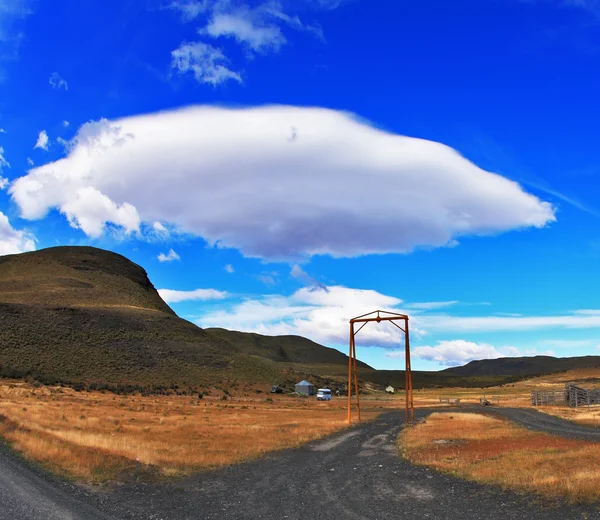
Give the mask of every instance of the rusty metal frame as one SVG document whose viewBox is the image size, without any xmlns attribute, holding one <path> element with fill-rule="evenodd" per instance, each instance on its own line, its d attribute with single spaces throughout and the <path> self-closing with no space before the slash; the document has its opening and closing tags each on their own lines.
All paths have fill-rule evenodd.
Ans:
<svg viewBox="0 0 600 520">
<path fill-rule="evenodd" d="M 354 383 L 356 399 L 356 404 L 359 424 L 361 419 L 357 367 L 356 347 L 355 336 L 370 322 L 375 322 L 388 321 L 398 328 L 404 333 L 405 343 L 405 375 L 406 379 L 405 386 L 406 401 L 405 406 L 405 417 L 407 422 L 414 422 L 414 410 L 412 376 L 410 354 L 409 329 L 408 323 L 409 319 L 407 315 L 378 310 L 350 319 L 350 334 L 348 364 L 348 424 L 351 424 L 352 418 L 352 383 Z M 404 328 L 397 324 L 396 321 L 404 321 Z M 358 323 L 362 323 L 356 331 L 354 325 Z"/>
</svg>

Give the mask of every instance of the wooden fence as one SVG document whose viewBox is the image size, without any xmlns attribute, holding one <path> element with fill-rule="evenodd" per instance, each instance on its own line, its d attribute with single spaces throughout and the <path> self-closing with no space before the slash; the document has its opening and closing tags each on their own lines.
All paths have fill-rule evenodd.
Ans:
<svg viewBox="0 0 600 520">
<path fill-rule="evenodd" d="M 461 403 L 460 404 L 461 399 L 459 398 L 440 397 L 439 400 L 441 404 L 447 404 L 451 406 L 455 406 L 460 407 Z"/>
<path fill-rule="evenodd" d="M 565 404 L 565 390 L 561 391 L 544 392 L 534 391 L 531 392 L 531 401 L 533 406 L 563 405 Z"/>
<path fill-rule="evenodd" d="M 565 399 L 568 406 L 573 407 L 596 405 L 600 404 L 600 389 L 595 389 L 589 390 L 569 384 L 565 385 Z"/>
<path fill-rule="evenodd" d="M 585 389 L 572 384 L 566 384 L 564 390 L 560 391 L 543 392 L 535 391 L 531 391 L 531 401 L 533 406 L 566 405 L 573 407 L 600 405 L 600 389 Z"/>
</svg>

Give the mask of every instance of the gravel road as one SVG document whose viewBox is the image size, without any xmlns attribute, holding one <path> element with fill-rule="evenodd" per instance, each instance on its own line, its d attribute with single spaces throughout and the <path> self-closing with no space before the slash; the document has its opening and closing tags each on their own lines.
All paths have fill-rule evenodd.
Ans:
<svg viewBox="0 0 600 520">
<path fill-rule="evenodd" d="M 564 420 L 554 416 L 548 415 L 532 409 L 504 408 L 485 409 L 493 414 L 501 415 L 529 429 L 572 439 L 600 442 L 600 428 L 580 425 L 573 422 Z"/>
<path fill-rule="evenodd" d="M 42 471 L 22 460 L 9 450 L 4 444 L 0 442 L 0 520 L 69 520 L 81 519 L 98 520 L 112 518 L 103 513 L 87 500 L 86 493 L 79 487 L 57 478 Z"/>
<path fill-rule="evenodd" d="M 600 519 L 600 506 L 571 506 L 564 504 L 549 505 L 529 496 L 523 496 L 464 481 L 423 468 L 412 466 L 398 456 L 396 441 L 402 422 L 401 413 L 386 413 L 378 419 L 301 448 L 272 454 L 259 460 L 193 476 L 179 481 L 161 485 L 125 484 L 106 492 L 89 493 L 38 472 L 0 449 L 0 519 L 97 519 L 101 518 L 132 519 L 179 519 L 352 520 L 419 519 L 436 520 L 556 520 Z M 520 410 L 500 411 L 536 426 L 547 417 L 519 415 Z M 424 417 L 428 412 L 420 410 L 417 416 Z"/>
</svg>

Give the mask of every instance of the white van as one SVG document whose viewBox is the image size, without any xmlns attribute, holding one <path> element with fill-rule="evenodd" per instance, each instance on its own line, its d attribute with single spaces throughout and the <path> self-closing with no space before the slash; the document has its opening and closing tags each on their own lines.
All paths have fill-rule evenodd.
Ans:
<svg viewBox="0 0 600 520">
<path fill-rule="evenodd" d="M 327 401 L 331 400 L 332 396 L 331 391 L 330 389 L 318 389 L 317 394 L 317 400 L 322 401 Z"/>
</svg>

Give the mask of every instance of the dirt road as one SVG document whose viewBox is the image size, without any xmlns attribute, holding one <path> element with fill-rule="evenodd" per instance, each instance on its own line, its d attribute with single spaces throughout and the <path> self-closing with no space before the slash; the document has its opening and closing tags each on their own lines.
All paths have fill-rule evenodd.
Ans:
<svg viewBox="0 0 600 520">
<path fill-rule="evenodd" d="M 255 461 L 193 476 L 181 481 L 160 485 L 131 484 L 118 486 L 110 492 L 90 494 L 59 485 L 55 479 L 46 479 L 8 456 L 9 462 L 5 464 L 5 454 L 0 454 L 0 519 L 68 518 L 211 519 L 370 520 L 400 519 L 421 520 L 553 520 L 600 519 L 600 510 L 595 506 L 547 505 L 529 496 L 523 496 L 464 481 L 423 468 L 414 467 L 399 457 L 396 442 L 402 419 L 400 413 L 387 413 L 377 420 L 299 449 L 277 453 Z"/>
<path fill-rule="evenodd" d="M 508 408 L 491 408 L 486 410 L 493 414 L 501 415 L 518 424 L 532 430 L 539 431 L 571 439 L 576 439 L 596 442 L 600 442 L 600 428 L 580 425 L 573 422 L 564 420 L 558 417 L 545 414 L 532 409 Z"/>
</svg>

